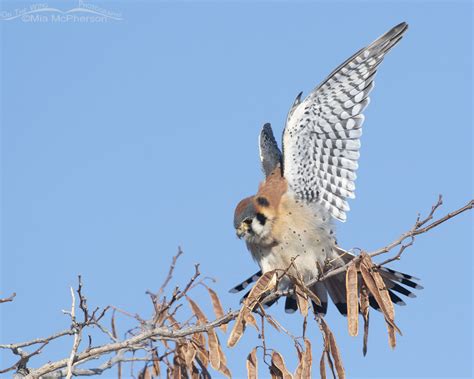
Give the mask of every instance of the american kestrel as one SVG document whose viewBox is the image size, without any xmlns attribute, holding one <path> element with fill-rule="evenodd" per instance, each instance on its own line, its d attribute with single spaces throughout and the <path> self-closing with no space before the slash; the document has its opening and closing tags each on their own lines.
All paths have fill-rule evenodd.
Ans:
<svg viewBox="0 0 474 379">
<path fill-rule="evenodd" d="M 276 269 L 287 270 L 294 259 L 290 272 L 296 269 L 306 282 L 318 276 L 320 271 L 342 266 L 354 257 L 337 246 L 333 219 L 344 222 L 349 208 L 346 198 L 354 198 L 356 173 L 364 116 L 362 112 L 369 103 L 369 98 L 377 68 L 386 54 L 402 37 L 409 26 L 405 23 L 401 23 L 366 47 L 356 53 L 337 68 L 303 100 L 300 92 L 289 111 L 283 133 L 282 154 L 274 137 L 270 124 L 264 125 L 259 138 L 260 156 L 265 179 L 260 185 L 256 195 L 243 199 L 235 208 L 234 225 L 238 237 L 245 240 L 248 249 L 261 268 L 259 272 L 231 290 L 238 293 L 263 273 Z M 318 313 L 326 313 L 328 293 L 341 313 L 347 315 L 345 272 L 315 284 L 311 289 L 321 301 L 321 306 L 315 306 Z M 414 288 L 423 288 L 415 282 L 416 278 L 382 267 L 380 271 L 394 303 L 405 304 L 393 291 L 412 298 L 416 296 L 401 284 Z M 286 298 L 285 309 L 290 313 L 297 309 L 295 297 Z M 373 307 L 379 308 L 373 297 L 370 301 Z M 283 286 L 289 286 L 288 281 L 283 281 Z"/>
</svg>

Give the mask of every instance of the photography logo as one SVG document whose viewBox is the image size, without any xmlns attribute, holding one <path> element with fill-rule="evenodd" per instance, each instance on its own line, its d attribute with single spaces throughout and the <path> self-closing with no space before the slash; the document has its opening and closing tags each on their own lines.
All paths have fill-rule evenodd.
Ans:
<svg viewBox="0 0 474 379">
<path fill-rule="evenodd" d="M 71 8 L 63 9 L 51 6 L 46 3 L 36 3 L 21 7 L 9 10 L 0 9 L 0 22 L 14 21 L 28 23 L 103 23 L 119 21 L 123 20 L 121 12 L 105 8 L 94 4 L 79 0 L 77 4 Z"/>
</svg>

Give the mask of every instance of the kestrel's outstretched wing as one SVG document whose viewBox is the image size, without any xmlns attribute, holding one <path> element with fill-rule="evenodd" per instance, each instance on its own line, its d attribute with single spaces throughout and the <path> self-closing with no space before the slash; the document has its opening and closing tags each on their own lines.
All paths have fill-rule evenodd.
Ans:
<svg viewBox="0 0 474 379">
<path fill-rule="evenodd" d="M 281 163 L 282 155 L 273 134 L 273 132 L 270 124 L 266 123 L 263 127 L 259 137 L 260 159 L 261 159 L 262 169 L 266 177 Z"/>
<path fill-rule="evenodd" d="M 326 80 L 312 91 L 302 102 L 294 104 L 288 115 L 283 137 L 283 173 L 291 188 L 298 198 L 311 202 L 321 202 L 334 218 L 344 222 L 349 207 L 345 199 L 354 197 L 357 162 L 359 155 L 361 128 L 364 118 L 362 112 L 369 102 L 369 94 L 373 87 L 373 80 L 378 66 L 386 54 L 402 37 L 408 26 L 406 23 L 400 23 L 367 47 L 359 51 L 332 72 Z"/>
</svg>

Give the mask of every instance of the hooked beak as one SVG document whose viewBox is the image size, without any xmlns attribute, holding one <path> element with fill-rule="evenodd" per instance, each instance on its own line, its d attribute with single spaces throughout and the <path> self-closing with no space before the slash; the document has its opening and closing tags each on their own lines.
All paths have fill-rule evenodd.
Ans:
<svg viewBox="0 0 474 379">
<path fill-rule="evenodd" d="M 236 234 L 239 239 L 241 239 L 246 233 L 248 229 L 248 225 L 245 223 L 241 223 L 237 229 L 236 230 Z"/>
</svg>

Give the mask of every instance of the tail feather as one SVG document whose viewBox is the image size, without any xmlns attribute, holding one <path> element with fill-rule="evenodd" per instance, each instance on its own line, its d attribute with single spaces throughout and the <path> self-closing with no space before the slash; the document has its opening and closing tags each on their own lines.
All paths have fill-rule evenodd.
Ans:
<svg viewBox="0 0 474 379">
<path fill-rule="evenodd" d="M 240 292 L 250 285 L 252 283 L 258 280 L 258 278 L 262 275 L 262 271 L 261 270 L 259 271 L 242 282 L 238 284 L 229 290 L 230 293 L 236 293 Z"/>
<path fill-rule="evenodd" d="M 392 281 L 392 287 L 391 285 L 390 290 L 395 291 L 401 294 L 410 298 L 415 298 L 416 296 L 416 294 L 415 294 L 404 287 L 396 283 L 393 283 Z M 388 286 L 388 283 L 385 284 Z"/>
<path fill-rule="evenodd" d="M 288 296 L 286 297 L 285 306 L 285 312 L 288 313 L 293 313 L 297 311 L 298 309 L 297 301 L 295 297 L 296 296 Z"/>
<path fill-rule="evenodd" d="M 270 307 L 276 302 L 277 302 L 278 298 L 276 298 L 263 304 L 263 307 L 266 309 Z"/>
<path fill-rule="evenodd" d="M 347 316 L 347 302 L 346 298 L 347 294 L 345 284 L 345 279 L 344 274 L 340 274 L 335 276 L 328 278 L 325 283 L 329 293 L 336 307 L 342 315 Z M 397 288 L 398 292 L 403 294 L 403 290 L 407 292 L 413 297 L 415 295 L 403 287 L 384 278 L 385 283 L 389 289 L 389 294 L 391 299 L 394 304 L 401 306 L 405 306 L 406 304 L 399 296 L 392 291 L 395 288 Z M 373 296 L 369 296 L 369 303 L 373 309 L 379 310 L 379 307 Z"/>
<path fill-rule="evenodd" d="M 380 311 L 380 308 L 377 302 L 373 296 L 369 296 L 369 303 L 372 308 L 378 311 Z"/>
<path fill-rule="evenodd" d="M 321 305 L 312 302 L 313 307 L 316 313 L 319 314 L 325 315 L 327 311 L 328 300 L 328 296 L 326 288 L 323 283 L 318 282 L 311 288 L 315 295 L 320 299 Z M 262 274 L 261 270 L 232 288 L 229 292 L 232 293 L 237 293 L 242 291 L 252 283 L 258 280 L 258 279 Z M 285 313 L 293 313 L 298 310 L 297 302 L 294 296 L 286 297 L 285 304 Z M 264 308 L 267 308 L 273 305 L 278 299 L 273 300 L 263 304 Z M 240 300 L 240 305 L 247 298 L 250 292 L 250 289 L 242 296 Z"/>
<path fill-rule="evenodd" d="M 391 291 L 389 289 L 389 294 L 391 299 L 393 303 L 399 306 L 406 306 L 406 303 L 397 295 Z M 380 311 L 380 308 L 378 304 L 373 296 L 369 296 L 369 305 L 374 309 L 378 311 Z"/>
<path fill-rule="evenodd" d="M 239 303 L 242 304 L 245 299 L 249 296 L 250 292 L 250 290 L 246 292 L 241 298 Z"/>
<path fill-rule="evenodd" d="M 268 301 L 262 304 L 265 309 L 273 305 L 278 299 L 279 298 L 276 298 L 270 301 Z M 240 300 L 240 304 L 242 304 L 245 299 L 249 296 L 250 292 L 250 290 L 249 290 L 242 296 Z"/>
<path fill-rule="evenodd" d="M 419 285 L 412 280 L 421 280 L 417 278 L 406 274 L 405 274 L 383 267 L 379 269 L 379 271 L 382 276 L 385 280 L 388 280 L 393 283 L 395 282 L 400 283 L 415 289 L 423 289 L 423 286 Z"/>
<path fill-rule="evenodd" d="M 323 282 L 318 282 L 310 288 L 321 301 L 321 306 L 313 303 L 313 307 L 316 313 L 324 315 L 327 313 L 328 293 L 336 307 L 342 315 L 347 315 L 347 307 L 345 277 L 345 273 L 341 273 L 328 278 Z M 419 278 L 384 267 L 380 267 L 379 271 L 389 292 L 391 299 L 393 303 L 402 306 L 407 304 L 395 293 L 414 299 L 416 295 L 404 286 L 419 290 L 424 287 L 414 281 L 420 281 Z M 232 288 L 229 292 L 236 293 L 241 291 L 257 280 L 262 275 L 262 271 L 259 271 L 241 283 Z M 288 313 L 294 313 L 298 308 L 295 296 L 287 296 L 285 302 L 285 311 Z M 341 249 L 337 251 L 342 259 L 345 263 L 349 262 L 354 256 L 348 252 Z M 369 303 L 373 309 L 379 310 L 379 306 L 373 297 L 369 296 Z M 266 308 L 274 304 L 278 299 L 270 301 L 263 305 Z M 248 296 L 250 290 L 242 297 L 241 302 Z"/>
<path fill-rule="evenodd" d="M 313 308 L 316 314 L 318 314 L 325 315 L 327 311 L 328 301 L 328 295 L 327 290 L 324 284 L 320 282 L 317 283 L 311 287 L 311 289 L 321 302 L 321 305 L 319 305 L 314 302 L 312 302 Z"/>
<path fill-rule="evenodd" d="M 389 289 L 389 294 L 391 299 L 393 303 L 398 305 L 401 306 L 405 306 L 406 304 L 400 297 L 390 290 Z"/>
<path fill-rule="evenodd" d="M 399 272 L 392 269 L 386 267 L 382 267 L 381 270 L 387 272 L 388 272 L 399 278 L 403 279 L 414 280 L 420 280 L 419 278 L 414 276 Z"/>
<path fill-rule="evenodd" d="M 330 277 L 323 282 L 332 300 L 336 307 L 342 315 L 347 315 L 347 299 L 346 295 L 345 274 L 341 273 Z"/>
</svg>

